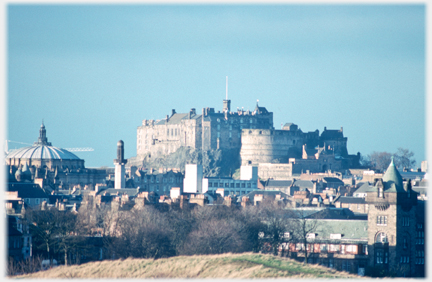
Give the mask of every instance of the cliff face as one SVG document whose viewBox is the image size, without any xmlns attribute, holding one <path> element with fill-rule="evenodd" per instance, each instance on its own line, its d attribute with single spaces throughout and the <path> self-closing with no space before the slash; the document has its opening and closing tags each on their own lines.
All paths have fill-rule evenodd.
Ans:
<svg viewBox="0 0 432 282">
<path fill-rule="evenodd" d="M 234 171 L 240 167 L 240 149 L 232 149 L 201 151 L 203 150 L 184 147 L 180 147 L 176 152 L 172 153 L 167 156 L 154 159 L 146 158 L 138 163 L 134 164 L 140 166 L 147 168 L 152 168 L 157 169 L 162 167 L 169 168 L 180 168 L 181 172 L 184 172 L 185 164 L 190 163 L 200 164 L 203 165 L 204 176 L 208 177 L 225 176 L 231 176 L 234 172 Z"/>
</svg>

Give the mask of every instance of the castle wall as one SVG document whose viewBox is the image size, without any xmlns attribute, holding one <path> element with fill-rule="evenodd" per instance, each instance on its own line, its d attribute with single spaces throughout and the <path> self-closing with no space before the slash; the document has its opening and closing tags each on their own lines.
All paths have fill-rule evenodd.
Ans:
<svg viewBox="0 0 432 282">
<path fill-rule="evenodd" d="M 242 129 L 242 138 L 241 155 L 242 165 L 278 162 L 283 163 L 287 163 L 290 149 L 300 150 L 303 143 L 303 137 L 300 131 L 275 130 L 269 129 Z"/>
</svg>

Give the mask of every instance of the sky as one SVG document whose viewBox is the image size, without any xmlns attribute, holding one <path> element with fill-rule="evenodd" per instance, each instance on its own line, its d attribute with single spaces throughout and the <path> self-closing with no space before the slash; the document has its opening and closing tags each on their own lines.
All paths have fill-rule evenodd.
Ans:
<svg viewBox="0 0 432 282">
<path fill-rule="evenodd" d="M 358 4 L 320 5 L 316 4 L 296 5 L 288 3 L 269 5 L 184 4 L 84 5 L 47 4 L 43 5 L 9 4 L 6 9 L 7 20 L 6 71 L 6 136 L 9 149 L 20 148 L 37 140 L 42 119 L 46 127 L 48 140 L 54 146 L 64 148 L 91 147 L 93 152 L 73 152 L 85 161 L 86 167 L 113 166 L 118 139 L 124 141 L 126 159 L 136 155 L 136 131 L 143 119 L 162 119 L 174 109 L 180 114 L 196 107 L 198 114 L 205 106 L 221 110 L 228 76 L 228 97 L 231 101 L 231 109 L 241 108 L 253 110 L 257 102 L 273 113 L 275 129 L 288 122 L 296 123 L 303 132 L 343 128 L 344 136 L 348 138 L 348 153 L 367 155 L 374 151 L 395 153 L 400 146 L 414 152 L 418 167 L 426 159 L 425 28 L 425 4 L 408 5 L 396 4 L 374 5 Z"/>
</svg>

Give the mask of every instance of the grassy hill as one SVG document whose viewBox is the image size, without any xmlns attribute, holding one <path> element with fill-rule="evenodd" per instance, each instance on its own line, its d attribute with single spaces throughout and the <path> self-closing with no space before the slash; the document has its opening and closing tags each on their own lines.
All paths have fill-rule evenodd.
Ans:
<svg viewBox="0 0 432 282">
<path fill-rule="evenodd" d="M 61 266 L 48 270 L 26 275 L 17 276 L 13 278 L 297 278 L 305 278 L 309 279 L 318 278 L 360 278 L 360 276 L 350 274 L 323 267 L 318 265 L 304 265 L 288 258 L 284 258 L 268 255 L 249 253 L 241 254 L 228 254 L 201 256 L 181 256 L 163 259 L 134 259 L 130 258 L 122 260 L 108 260 L 96 262 L 92 262 L 80 265 L 67 266 Z"/>
</svg>

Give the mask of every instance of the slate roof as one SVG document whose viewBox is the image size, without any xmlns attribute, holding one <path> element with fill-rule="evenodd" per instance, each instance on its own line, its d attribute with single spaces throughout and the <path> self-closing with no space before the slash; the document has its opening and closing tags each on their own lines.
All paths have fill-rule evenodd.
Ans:
<svg viewBox="0 0 432 282">
<path fill-rule="evenodd" d="M 295 180 L 293 184 L 293 186 L 298 186 L 300 188 L 308 188 L 312 189 L 313 187 L 313 182 L 309 180 Z"/>
<path fill-rule="evenodd" d="M 270 179 L 265 185 L 266 189 L 268 187 L 289 187 L 292 183 L 294 181 L 290 180 L 272 180 Z"/>
<path fill-rule="evenodd" d="M 344 138 L 343 133 L 342 131 L 338 130 L 327 130 L 327 129 L 323 131 L 321 135 L 321 139 L 328 139 L 326 140 L 337 139 Z"/>
<path fill-rule="evenodd" d="M 114 196 L 118 194 L 120 196 L 124 194 L 128 195 L 130 197 L 135 197 L 139 192 L 137 188 L 123 188 L 119 189 L 111 188 L 107 188 L 109 189 L 99 190 L 97 193 L 97 195 L 105 195 L 103 194 L 107 193 L 107 195 L 112 195 Z"/>
<path fill-rule="evenodd" d="M 365 198 L 361 197 L 342 196 L 341 196 L 335 201 L 342 203 L 346 203 L 361 204 L 365 204 Z"/>
<path fill-rule="evenodd" d="M 362 184 L 358 189 L 353 192 L 353 194 L 360 193 L 366 193 L 370 190 L 371 186 L 372 185 L 368 182 L 366 182 Z"/>
<path fill-rule="evenodd" d="M 323 180 L 328 183 L 335 183 L 339 184 L 344 185 L 344 182 L 338 178 L 332 177 L 324 177 Z"/>
<path fill-rule="evenodd" d="M 292 213 L 297 214 L 300 218 L 319 219 L 317 220 L 330 219 L 334 220 L 339 219 L 347 219 L 356 220 L 363 219 L 365 216 L 359 216 L 347 208 L 320 207 L 308 207 L 304 208 L 287 209 L 290 211 L 287 215 L 288 216 L 292 215 Z"/>
<path fill-rule="evenodd" d="M 355 243 L 356 242 L 368 242 L 368 220 L 353 220 L 345 219 L 339 220 L 325 219 L 319 221 L 317 225 L 316 229 L 314 233 L 316 234 L 315 239 L 310 239 L 309 242 L 327 242 L 331 243 L 331 241 L 339 242 L 343 242 L 343 241 Z M 341 239 L 330 239 L 330 234 L 341 234 Z"/>
<path fill-rule="evenodd" d="M 16 182 L 12 183 L 8 183 L 8 191 L 18 191 L 18 197 L 23 198 L 48 198 L 49 194 L 45 193 L 43 189 L 37 184 L 31 183 L 25 183 Z"/>
<path fill-rule="evenodd" d="M 403 180 L 401 175 L 394 165 L 393 158 L 388 168 L 382 178 L 385 183 L 384 187 L 384 191 L 387 192 L 406 192 L 403 187 Z"/>
<path fill-rule="evenodd" d="M 167 125 L 177 124 L 181 123 L 182 120 L 188 119 L 189 115 L 189 113 L 176 113 L 168 119 L 168 123 L 166 119 L 162 119 L 155 122 L 155 125 L 162 125 L 169 124 Z M 191 119 L 197 119 L 201 118 L 201 115 L 193 114 L 191 114 Z"/>
</svg>

